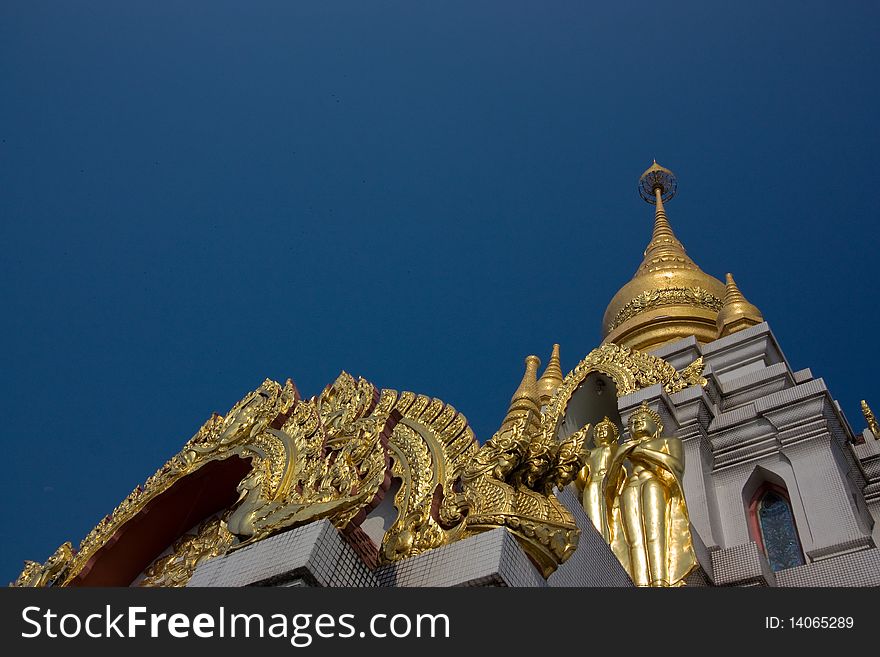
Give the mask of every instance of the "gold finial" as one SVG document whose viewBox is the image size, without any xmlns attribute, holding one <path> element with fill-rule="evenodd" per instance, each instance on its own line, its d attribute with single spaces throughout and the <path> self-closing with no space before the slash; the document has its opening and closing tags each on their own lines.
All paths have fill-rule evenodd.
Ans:
<svg viewBox="0 0 880 657">
<path fill-rule="evenodd" d="M 739 289 L 731 273 L 727 273 L 725 281 L 726 283 L 726 291 L 724 301 L 726 306 L 727 305 L 735 303 L 745 302 L 746 300 L 744 296 Z"/>
<path fill-rule="evenodd" d="M 877 422 L 876 418 L 865 400 L 861 400 L 861 408 L 867 424 L 868 428 L 873 434 L 875 439 L 880 440 L 880 427 Z"/>
<path fill-rule="evenodd" d="M 719 312 L 716 321 L 718 332 L 718 337 L 723 337 L 765 321 L 758 308 L 746 300 L 730 273 L 726 273 L 726 288 L 722 308 Z"/>
<path fill-rule="evenodd" d="M 518 420 L 526 418 L 531 411 L 532 424 L 537 425 L 540 421 L 540 399 L 537 384 L 537 370 L 540 364 L 540 360 L 537 356 L 531 355 L 525 359 L 526 369 L 521 382 L 513 396 L 506 416 L 501 426 L 501 430 L 510 429 Z"/>
<path fill-rule="evenodd" d="M 544 372 L 537 384 L 541 404 L 545 405 L 549 402 L 557 388 L 562 384 L 563 380 L 560 357 L 560 344 L 554 344 L 552 350 L 551 356 Z"/>
<path fill-rule="evenodd" d="M 656 192 L 659 190 L 662 201 L 669 201 L 675 194 L 677 190 L 677 178 L 673 172 L 658 164 L 654 158 L 652 165 L 640 176 L 639 183 L 639 192 L 642 198 L 647 202 L 653 204 L 657 202 Z"/>
<path fill-rule="evenodd" d="M 664 201 L 669 201 L 677 192 L 677 179 L 671 171 L 657 164 L 655 160 L 653 165 L 641 175 L 639 182 L 639 193 L 645 201 L 655 205 L 655 220 L 651 239 L 644 252 L 644 259 L 636 273 L 637 276 L 661 269 L 673 268 L 700 271 L 698 266 L 688 257 L 682 243 L 676 238 L 665 212 Z"/>
</svg>

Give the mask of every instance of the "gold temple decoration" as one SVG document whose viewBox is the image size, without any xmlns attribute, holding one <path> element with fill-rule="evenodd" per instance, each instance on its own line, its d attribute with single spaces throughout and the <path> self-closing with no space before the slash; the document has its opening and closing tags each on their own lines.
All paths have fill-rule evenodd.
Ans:
<svg viewBox="0 0 880 657">
<path fill-rule="evenodd" d="M 706 386 L 707 380 L 702 376 L 703 362 L 702 356 L 679 372 L 663 359 L 627 347 L 614 344 L 604 344 L 589 353 L 566 377 L 544 410 L 542 418 L 542 427 L 545 432 L 555 433 L 563 418 L 570 398 L 591 372 L 599 372 L 609 376 L 615 384 L 618 398 L 652 385 L 661 384 L 669 395 L 694 385 Z"/>
<path fill-rule="evenodd" d="M 593 446 L 589 451 L 589 455 L 585 465 L 578 474 L 576 486 L 580 493 L 584 509 L 598 531 L 610 545 L 611 539 L 609 532 L 609 522 L 606 504 L 604 487 L 609 466 L 618 446 L 619 430 L 614 422 L 606 417 L 593 428 Z"/>
<path fill-rule="evenodd" d="M 267 460 L 250 445 L 242 446 L 244 454 L 254 453 L 259 459 L 249 475 L 239 485 L 240 501 L 227 519 L 227 528 L 240 540 L 230 548 L 235 549 L 288 528 L 325 518 L 342 530 L 358 516 L 361 521 L 368 510 L 381 499 L 380 489 L 386 490 L 390 482 L 386 475 L 388 464 L 387 440 L 394 422 L 391 418 L 394 393 L 381 393 L 370 383 L 344 373 L 318 397 L 296 403 L 290 415 L 278 429 L 267 427 L 260 437 L 265 452 L 277 456 L 280 461 Z"/>
<path fill-rule="evenodd" d="M 82 541 L 77 551 L 67 542 L 43 565 L 28 561 L 15 586 L 69 586 L 127 524 L 180 481 L 210 463 L 238 457 L 250 463 L 250 469 L 237 486 L 238 501 L 178 539 L 143 572 L 142 586 L 183 586 L 200 563 L 285 530 L 325 517 L 344 532 L 357 526 L 380 501 L 395 477 L 401 482 L 393 502 L 398 514 L 378 547 L 380 562 L 393 562 L 498 527 L 508 528 L 546 577 L 573 553 L 580 534 L 573 517 L 553 493 L 575 480 L 586 464 L 585 446 L 592 430 L 588 425 L 560 442 L 556 432 L 570 397 L 590 372 L 599 371 L 613 379 L 619 396 L 659 382 L 669 394 L 704 382 L 701 358 L 680 372 L 660 358 L 608 343 L 592 351 L 568 376 L 562 377 L 557 344 L 540 383 L 537 378 L 539 358 L 528 356 L 524 375 L 498 431 L 481 448 L 463 415 L 448 403 L 422 395 L 379 388 L 344 372 L 318 396 L 303 400 L 291 380 L 282 385 L 269 379 L 234 405 L 224 417 L 215 413 L 177 453 L 105 517 Z M 593 435 L 603 432 L 601 422 Z"/>
<path fill-rule="evenodd" d="M 731 273 L 726 273 L 726 289 L 722 308 L 718 314 L 716 321 L 719 338 L 758 324 L 764 321 L 762 314 L 757 307 L 747 301 L 735 282 Z"/>
<path fill-rule="evenodd" d="M 185 445 L 181 451 L 173 457 L 143 484 L 137 487 L 83 539 L 63 577 L 56 580 L 57 584 L 65 585 L 72 581 L 99 550 L 109 543 L 120 529 L 151 502 L 186 476 L 213 460 L 222 460 L 239 454 L 274 463 L 277 469 L 283 462 L 283 454 L 273 453 L 270 447 L 264 450 L 262 438 L 265 429 L 288 413 L 299 396 L 290 380 L 283 386 L 267 379 L 260 387 L 235 405 L 225 417 L 214 414 Z"/>
<path fill-rule="evenodd" d="M 363 379 L 357 380 L 344 372 L 318 397 L 303 401 L 290 380 L 283 386 L 268 379 L 257 389 L 235 405 L 226 416 L 213 415 L 173 458 L 125 499 L 85 537 L 55 583 L 62 585 L 70 583 L 88 562 L 130 520 L 174 484 L 210 462 L 237 456 L 251 459 L 252 469 L 237 487 L 241 496 L 227 519 L 227 531 L 237 538 L 229 549 L 266 537 L 275 532 L 325 517 L 342 529 L 365 514 L 389 483 L 387 439 L 395 420 L 391 413 L 395 398 L 394 392 L 382 393 Z M 34 571 L 33 566 L 26 566 L 25 571 Z"/>
<path fill-rule="evenodd" d="M 684 467 L 684 453 L 680 438 L 662 436 L 663 426 L 659 415 L 644 403 L 630 417 L 628 424 L 630 438 L 621 444 L 612 446 L 603 484 L 607 525 L 604 532 L 614 553 L 637 586 L 667 587 L 683 585 L 685 577 L 697 567 L 689 526 L 689 520 L 682 487 Z"/>
<path fill-rule="evenodd" d="M 438 509 L 438 502 L 454 492 L 454 487 L 464 468 L 473 458 L 480 447 L 465 417 L 452 406 L 435 399 L 405 391 L 397 400 L 393 410 L 401 415 L 389 440 L 393 476 L 402 481 L 394 501 L 398 514 L 393 524 L 385 533 L 380 552 L 380 559 L 385 563 L 413 556 L 459 539 L 464 535 L 464 519 L 456 509 L 450 518 L 442 518 L 443 508 Z"/>
<path fill-rule="evenodd" d="M 513 396 L 507 413 L 501 425 L 501 430 L 510 429 L 520 420 L 527 419 L 529 423 L 529 429 L 535 429 L 541 412 L 540 405 L 540 395 L 537 385 L 537 370 L 540 364 L 538 356 L 530 355 L 525 360 L 526 370 L 519 386 Z"/>
<path fill-rule="evenodd" d="M 198 565 L 214 557 L 224 554 L 233 542 L 234 538 L 228 531 L 219 517 L 213 517 L 203 522 L 197 529 L 195 534 L 186 534 L 175 541 L 169 554 L 160 557 L 145 570 L 143 580 L 138 584 L 143 587 L 183 587 L 190 579 Z"/>
<path fill-rule="evenodd" d="M 447 518 L 465 517 L 464 535 L 470 535 L 504 526 L 512 532 L 546 578 L 575 551 L 580 533 L 571 514 L 555 497 L 554 488 L 562 488 L 572 482 L 583 465 L 583 448 L 589 425 L 561 443 L 557 443 L 554 435 L 542 431 L 535 410 L 539 402 L 535 374 L 539 361 L 534 355 L 526 359 L 526 372 L 523 382 L 511 401 L 510 409 L 500 429 L 480 449 L 464 470 L 461 480 L 462 493 L 445 499 L 445 514 Z"/>
<path fill-rule="evenodd" d="M 561 368 L 560 353 L 560 344 L 554 344 L 548 364 L 544 372 L 537 383 L 540 400 L 541 405 L 546 405 L 563 381 L 563 373 Z"/>
<path fill-rule="evenodd" d="M 667 342 L 694 335 L 701 343 L 709 342 L 717 338 L 716 318 L 723 305 L 725 286 L 717 279 L 703 272 L 687 254 L 682 244 L 676 237 L 666 216 L 664 204 L 674 197 L 677 190 L 677 179 L 671 171 L 655 163 L 640 176 L 639 193 L 644 200 L 656 206 L 653 232 L 642 262 L 631 281 L 618 291 L 608 306 L 603 319 L 603 338 L 605 343 L 614 343 L 642 350 L 650 350 Z"/>
<path fill-rule="evenodd" d="M 712 293 L 698 286 L 692 287 L 676 287 L 646 290 L 626 303 L 617 313 L 608 325 L 610 332 L 626 321 L 644 312 L 666 306 L 684 305 L 703 308 L 716 313 L 722 309 L 724 301 Z"/>
<path fill-rule="evenodd" d="M 16 587 L 46 587 L 64 581 L 66 574 L 74 555 L 71 542 L 65 542 L 42 564 L 32 561 L 26 561 L 23 571 L 12 585 Z"/>
<path fill-rule="evenodd" d="M 861 400 L 861 409 L 869 430 L 871 431 L 875 439 L 880 440 L 880 425 L 879 427 L 875 416 L 865 400 Z"/>
<path fill-rule="evenodd" d="M 209 463 L 236 457 L 250 460 L 251 469 L 238 485 L 239 500 L 227 511 L 204 522 L 193 534 L 184 534 L 143 572 L 142 586 L 183 586 L 202 561 L 232 551 L 278 532 L 325 517 L 341 530 L 357 525 L 378 502 L 394 476 L 402 482 L 393 502 L 399 514 L 379 546 L 380 561 L 392 562 L 502 525 L 509 528 L 547 575 L 572 553 L 579 533 L 572 517 L 552 495 L 552 487 L 572 481 L 580 468 L 579 443 L 556 444 L 554 437 L 541 431 L 536 357 L 529 357 L 525 375 L 496 438 L 481 449 L 463 415 L 444 402 L 413 393 L 379 389 L 344 372 L 317 397 L 303 401 L 290 380 L 283 386 L 269 379 L 239 402 L 224 416 L 214 414 L 174 457 L 128 496 L 85 537 L 76 552 L 67 542 L 43 565 L 28 561 L 15 586 L 68 585 L 126 524 L 179 481 Z M 516 464 L 497 470 L 498 442 L 515 441 Z"/>
</svg>

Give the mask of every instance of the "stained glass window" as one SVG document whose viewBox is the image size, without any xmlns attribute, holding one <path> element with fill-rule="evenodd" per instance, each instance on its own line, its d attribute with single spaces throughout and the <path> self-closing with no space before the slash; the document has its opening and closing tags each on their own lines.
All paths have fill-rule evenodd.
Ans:
<svg viewBox="0 0 880 657">
<path fill-rule="evenodd" d="M 761 498 L 757 508 L 757 512 L 764 548 L 773 571 L 805 564 L 790 503 L 787 499 L 773 490 L 769 490 Z"/>
</svg>

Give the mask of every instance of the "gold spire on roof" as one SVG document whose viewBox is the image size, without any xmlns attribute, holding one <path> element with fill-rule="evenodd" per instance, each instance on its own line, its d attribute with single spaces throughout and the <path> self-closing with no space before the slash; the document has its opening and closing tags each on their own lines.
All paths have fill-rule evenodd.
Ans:
<svg viewBox="0 0 880 657">
<path fill-rule="evenodd" d="M 717 338 L 716 317 L 722 305 L 725 288 L 721 281 L 703 272 L 687 254 L 684 247 L 675 235 L 666 214 L 664 204 L 675 196 L 677 189 L 677 179 L 671 171 L 659 165 L 656 161 L 639 178 L 639 193 L 642 199 L 655 206 L 654 226 L 650 242 L 644 252 L 644 257 L 632 280 L 617 292 L 606 310 L 603 320 L 603 340 L 641 350 L 649 350 L 668 342 L 693 335 L 701 342 L 709 342 Z"/>
<path fill-rule="evenodd" d="M 551 356 L 547 366 L 537 385 L 541 405 L 545 405 L 549 402 L 557 388 L 562 384 L 563 380 L 560 357 L 560 344 L 554 344 L 552 350 Z"/>
<path fill-rule="evenodd" d="M 726 273 L 726 289 L 722 308 L 717 317 L 716 323 L 718 331 L 718 337 L 722 337 L 755 325 L 764 321 L 763 317 L 758 308 L 746 300 L 734 280 L 731 273 Z"/>
<path fill-rule="evenodd" d="M 867 424 L 868 428 L 873 434 L 875 439 L 880 440 L 880 427 L 879 427 L 875 416 L 865 400 L 861 400 L 861 408 Z"/>
<path fill-rule="evenodd" d="M 660 187 L 654 187 L 655 219 L 651 240 L 644 252 L 644 258 L 635 275 L 645 274 L 660 269 L 678 268 L 694 271 L 700 271 L 699 267 L 688 257 L 682 243 L 677 239 L 667 218 Z"/>
<path fill-rule="evenodd" d="M 540 401 L 537 384 L 537 370 L 540 364 L 540 360 L 537 356 L 531 355 L 525 359 L 526 369 L 521 382 L 513 396 L 507 414 L 502 423 L 500 430 L 511 428 L 517 420 L 527 417 L 531 411 L 532 422 L 535 426 L 539 426 L 540 406 Z"/>
</svg>

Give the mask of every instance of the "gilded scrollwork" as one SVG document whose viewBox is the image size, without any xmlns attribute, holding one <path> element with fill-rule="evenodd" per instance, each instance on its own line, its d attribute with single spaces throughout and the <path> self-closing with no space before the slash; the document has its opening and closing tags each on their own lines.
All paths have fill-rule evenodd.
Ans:
<svg viewBox="0 0 880 657">
<path fill-rule="evenodd" d="M 279 465 L 277 451 L 260 449 L 253 438 L 264 434 L 266 428 L 276 424 L 289 414 L 299 396 L 294 385 L 288 380 L 284 386 L 268 379 L 262 385 L 239 402 L 224 416 L 213 414 L 185 444 L 179 453 L 174 456 L 143 484 L 138 486 L 109 514 L 102 519 L 81 542 L 70 563 L 56 582 L 65 585 L 71 582 L 88 562 L 93 558 L 128 521 L 177 482 L 209 462 L 239 455 L 255 458 L 258 462 L 264 458 Z M 270 476 L 269 487 L 273 483 Z"/>
<path fill-rule="evenodd" d="M 554 433 L 564 414 L 571 396 L 591 372 L 599 372 L 608 376 L 614 381 L 618 397 L 633 393 L 640 389 L 657 384 L 662 384 L 668 395 L 694 385 L 706 385 L 707 381 L 702 375 L 703 367 L 703 360 L 701 356 L 681 371 L 677 371 L 674 367 L 661 358 L 623 346 L 609 343 L 602 345 L 591 352 L 564 378 L 563 382 L 556 390 L 542 416 L 542 426 L 545 433 Z"/>
<path fill-rule="evenodd" d="M 390 412 L 391 396 L 381 394 L 372 384 L 343 373 L 332 386 L 328 386 L 318 398 L 299 402 L 290 417 L 278 428 L 267 427 L 266 431 L 282 446 L 285 457 L 282 473 L 266 473 L 255 468 L 239 485 L 240 499 L 227 520 L 228 529 L 239 539 L 230 549 L 236 549 L 282 530 L 326 517 L 341 529 L 376 504 L 389 483 L 387 442 L 394 420 Z M 267 487 L 266 481 L 270 474 L 280 481 L 279 487 Z"/>
<path fill-rule="evenodd" d="M 214 557 L 224 554 L 233 542 L 234 538 L 219 517 L 212 517 L 202 523 L 197 529 L 195 534 L 185 534 L 174 543 L 169 554 L 161 556 L 145 570 L 143 579 L 138 584 L 142 587 L 183 587 L 188 582 L 198 565 Z"/>
<path fill-rule="evenodd" d="M 121 502 L 114 511 L 99 522 L 70 556 L 67 566 L 53 575 L 57 584 L 67 584 L 75 578 L 85 564 L 137 513 L 177 482 L 209 462 L 237 456 L 251 460 L 251 470 L 238 486 L 240 497 L 228 518 L 227 532 L 236 538 L 235 545 L 251 542 L 285 528 L 328 516 L 337 526 L 344 527 L 374 503 L 387 482 L 387 439 L 393 395 L 383 394 L 367 382 L 344 373 L 317 398 L 303 401 L 290 380 L 283 386 L 269 379 L 239 402 L 224 416 L 214 414 L 172 459 Z M 46 582 L 46 577 L 34 577 L 36 566 L 26 567 L 27 581 Z M 222 544 L 224 552 L 233 545 Z"/>
<path fill-rule="evenodd" d="M 17 587 L 45 587 L 62 582 L 74 556 L 73 548 L 71 542 L 65 542 L 42 564 L 32 561 L 26 561 L 23 570 L 12 586 Z"/>
<path fill-rule="evenodd" d="M 454 541 L 461 537 L 463 530 L 463 517 L 446 503 L 448 514 L 444 514 L 440 502 L 448 500 L 454 495 L 454 485 L 462 470 L 477 451 L 479 446 L 465 418 L 453 407 L 439 400 L 404 391 L 396 402 L 395 411 L 401 415 L 389 442 L 393 460 L 392 474 L 402 482 L 395 499 L 398 516 L 385 535 L 380 553 L 381 560 L 388 562 L 412 556 Z"/>
<path fill-rule="evenodd" d="M 649 310 L 670 305 L 685 305 L 701 307 L 717 313 L 723 308 L 723 300 L 714 294 L 698 286 L 692 287 L 673 287 L 647 290 L 629 301 L 618 311 L 608 326 L 606 333 L 609 333 L 629 319 Z"/>
</svg>

